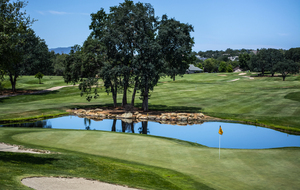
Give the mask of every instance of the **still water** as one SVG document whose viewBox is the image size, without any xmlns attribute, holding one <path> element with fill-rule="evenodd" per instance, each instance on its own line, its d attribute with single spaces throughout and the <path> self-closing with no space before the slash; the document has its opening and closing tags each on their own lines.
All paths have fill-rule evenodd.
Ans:
<svg viewBox="0 0 300 190">
<path fill-rule="evenodd" d="M 21 124 L 25 127 L 40 127 L 58 129 L 68 129 L 91 130 L 113 131 L 117 132 L 134 133 L 138 133 L 173 138 L 198 143 L 210 147 L 219 148 L 219 144 L 221 148 L 242 149 L 260 149 L 284 147 L 300 147 L 300 135 L 291 135 L 271 129 L 257 126 L 236 123 L 218 122 L 205 122 L 202 124 L 196 124 L 184 126 L 165 124 L 154 122 L 127 123 L 120 120 L 106 119 L 102 121 L 96 121 L 84 118 L 80 118 L 76 116 L 65 116 L 62 117 L 50 119 L 36 123 L 26 124 Z M 219 130 L 219 126 L 221 126 L 224 133 L 220 136 L 218 132 Z M 7 125 L 3 125 L 3 127 L 7 127 Z M 18 127 L 16 124 L 14 127 Z"/>
</svg>

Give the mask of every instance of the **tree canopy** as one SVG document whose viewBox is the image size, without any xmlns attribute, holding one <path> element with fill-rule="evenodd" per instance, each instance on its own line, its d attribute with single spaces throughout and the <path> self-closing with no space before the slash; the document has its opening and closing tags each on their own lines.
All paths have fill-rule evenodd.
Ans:
<svg viewBox="0 0 300 190">
<path fill-rule="evenodd" d="M 44 40 L 38 37 L 35 33 L 30 27 L 35 20 L 31 20 L 29 16 L 27 16 L 26 11 L 21 10 L 26 6 L 26 2 L 18 0 L 16 2 L 12 2 L 8 0 L 0 0 L 0 38 L 1 42 L 0 47 L 0 70 L 6 75 L 8 75 L 12 86 L 12 90 L 16 92 L 16 82 L 18 77 L 25 74 L 29 75 L 33 75 L 38 72 L 42 71 L 46 74 L 52 74 L 53 70 L 51 66 L 50 54 L 47 46 Z"/>
<path fill-rule="evenodd" d="M 173 78 L 177 75 L 183 74 L 188 67 L 188 62 L 190 58 L 191 49 L 194 43 L 190 33 L 194 28 L 190 25 L 181 23 L 164 15 L 160 22 L 155 16 L 153 7 L 149 4 L 138 3 L 134 4 L 133 1 L 126 0 L 118 6 L 111 7 L 109 13 L 105 13 L 104 9 L 100 9 L 97 13 L 91 14 L 91 23 L 90 28 L 92 31 L 90 36 L 85 43 L 90 43 L 74 53 L 71 53 L 66 62 L 65 82 L 81 82 L 80 86 L 83 92 L 88 94 L 87 99 L 91 100 L 90 90 L 92 85 L 96 84 L 98 79 L 97 76 L 102 79 L 107 93 L 112 93 L 114 106 L 117 106 L 117 95 L 119 91 L 123 94 L 122 103 L 123 106 L 127 105 L 127 93 L 129 88 L 133 88 L 133 92 L 131 104 L 134 105 L 136 91 L 140 91 L 140 97 L 143 101 L 142 107 L 146 112 L 148 109 L 148 102 L 151 92 L 154 88 L 162 74 L 164 74 Z M 81 70 L 92 70 L 89 75 L 83 75 Z M 90 69 L 87 69 L 88 65 L 92 65 Z"/>
</svg>

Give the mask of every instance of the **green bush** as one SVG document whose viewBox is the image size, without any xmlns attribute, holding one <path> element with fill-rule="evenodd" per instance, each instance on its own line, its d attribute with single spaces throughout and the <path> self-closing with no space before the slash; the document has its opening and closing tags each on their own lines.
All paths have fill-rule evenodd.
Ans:
<svg viewBox="0 0 300 190">
<path fill-rule="evenodd" d="M 218 69 L 220 73 L 221 72 L 227 72 L 227 66 L 226 62 L 222 61 L 221 61 Z"/>
<path fill-rule="evenodd" d="M 233 72 L 233 70 L 232 65 L 228 65 L 227 70 L 227 72 Z"/>
<path fill-rule="evenodd" d="M 39 84 L 41 84 L 41 80 L 43 77 L 45 75 L 40 72 L 39 72 L 35 75 L 36 76 L 34 77 L 39 79 Z"/>
</svg>

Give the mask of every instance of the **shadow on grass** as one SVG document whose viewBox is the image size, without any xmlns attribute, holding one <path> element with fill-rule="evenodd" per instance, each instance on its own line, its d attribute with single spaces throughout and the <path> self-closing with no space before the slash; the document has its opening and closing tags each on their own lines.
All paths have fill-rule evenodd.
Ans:
<svg viewBox="0 0 300 190">
<path fill-rule="evenodd" d="M 170 106 L 159 104 L 161 105 L 151 105 L 150 103 L 149 107 L 149 111 L 157 111 L 176 112 L 183 112 L 192 113 L 199 112 L 203 109 L 201 107 L 197 107 L 181 106 Z M 70 109 L 89 109 L 104 108 L 108 108 L 113 109 L 113 104 L 104 104 L 100 105 L 75 105 L 67 107 Z M 135 103 L 135 107 L 140 109 L 141 110 L 142 105 L 141 103 L 137 103 L 136 105 Z M 121 107 L 121 103 L 116 106 Z"/>
<path fill-rule="evenodd" d="M 57 161 L 57 159 L 53 158 L 42 158 L 42 157 L 27 153 L 16 153 L 0 152 L 0 161 L 4 162 L 8 162 L 18 164 L 36 164 L 40 165 L 47 164 L 52 164 L 53 161 Z"/>
<path fill-rule="evenodd" d="M 286 99 L 290 99 L 291 100 L 300 102 L 300 92 L 294 92 L 290 93 L 283 97 Z"/>
</svg>

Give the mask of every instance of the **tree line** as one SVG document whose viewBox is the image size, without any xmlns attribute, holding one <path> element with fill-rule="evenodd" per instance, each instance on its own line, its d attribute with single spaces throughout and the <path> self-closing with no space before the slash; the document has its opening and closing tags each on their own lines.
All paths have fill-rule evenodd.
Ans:
<svg viewBox="0 0 300 190">
<path fill-rule="evenodd" d="M 205 52 L 199 51 L 198 53 L 194 52 L 194 56 L 195 55 L 203 56 L 204 60 L 198 60 L 193 64 L 201 68 L 206 72 L 232 72 L 234 67 L 238 67 L 245 71 L 250 70 L 248 71 L 260 72 L 262 77 L 267 72 L 271 73 L 272 76 L 274 76 L 275 72 L 280 73 L 284 81 L 288 74 L 299 73 L 300 53 L 300 48 L 291 48 L 288 50 L 268 48 L 269 49 L 264 48 L 255 50 L 246 50 L 248 49 L 234 50 L 229 48 L 225 51 L 214 51 L 210 50 Z M 227 59 L 234 56 L 239 58 L 233 61 Z"/>
</svg>

